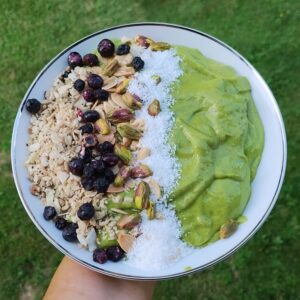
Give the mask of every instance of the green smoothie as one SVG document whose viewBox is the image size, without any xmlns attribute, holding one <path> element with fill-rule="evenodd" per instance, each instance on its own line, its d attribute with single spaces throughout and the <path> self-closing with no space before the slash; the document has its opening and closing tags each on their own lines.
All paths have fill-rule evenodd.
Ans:
<svg viewBox="0 0 300 300">
<path fill-rule="evenodd" d="M 184 47 L 176 47 L 178 55 L 182 58 L 181 66 L 183 74 L 173 89 L 174 104 L 171 108 L 175 115 L 175 124 L 171 136 L 171 142 L 176 145 L 176 155 L 182 167 L 181 176 L 170 200 L 174 204 L 177 215 L 182 225 L 183 233 L 182 237 L 185 242 L 197 247 L 204 245 L 213 240 L 222 225 L 232 219 L 238 218 L 243 212 L 251 193 L 251 181 L 254 179 L 264 145 L 264 133 L 262 124 L 251 96 L 251 88 L 247 79 L 238 75 L 232 68 L 207 58 L 201 54 L 198 50 Z"/>
</svg>

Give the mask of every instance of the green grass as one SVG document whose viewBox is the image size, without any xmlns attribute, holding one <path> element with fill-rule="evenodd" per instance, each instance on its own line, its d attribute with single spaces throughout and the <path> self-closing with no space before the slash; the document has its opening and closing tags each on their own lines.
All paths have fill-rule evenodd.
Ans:
<svg viewBox="0 0 300 300">
<path fill-rule="evenodd" d="M 266 223 L 250 242 L 230 258 L 214 267 L 201 273 L 180 279 L 161 282 L 155 293 L 155 299 L 281 299 L 300 299 L 300 282 L 299 278 L 300 262 L 299 250 L 300 246 L 300 213 L 299 204 L 300 184 L 299 159 L 297 146 L 300 142 L 299 125 L 300 114 L 299 97 L 299 73 L 300 69 L 299 50 L 299 41 L 300 31 L 299 20 L 300 2 L 296 0 L 242 1 L 235 0 L 135 1 L 85 1 L 70 0 L 58 1 L 11 0 L 0 2 L 0 53 L 1 57 L 0 70 L 0 143 L 1 147 L 0 166 L 0 208 L 1 212 L 0 233 L 0 299 L 18 299 L 25 291 L 40 299 L 62 255 L 42 237 L 27 216 L 18 198 L 11 174 L 9 153 L 11 132 L 18 105 L 31 82 L 39 71 L 51 58 L 68 45 L 88 34 L 106 27 L 129 22 L 148 21 L 158 21 L 176 23 L 196 28 L 211 34 L 224 41 L 239 51 L 252 63 L 268 82 L 280 106 L 286 126 L 288 139 L 288 162 L 286 178 L 279 200 Z"/>
</svg>

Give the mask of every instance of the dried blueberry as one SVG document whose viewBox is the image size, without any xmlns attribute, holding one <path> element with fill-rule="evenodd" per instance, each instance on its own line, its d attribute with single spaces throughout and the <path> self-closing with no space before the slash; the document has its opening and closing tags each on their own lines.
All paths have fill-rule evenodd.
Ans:
<svg viewBox="0 0 300 300">
<path fill-rule="evenodd" d="M 92 122 L 92 123 L 96 121 L 100 118 L 100 114 L 97 111 L 93 110 L 89 110 L 85 112 L 84 112 L 82 116 L 82 121 L 85 122 Z"/>
<path fill-rule="evenodd" d="M 83 91 L 85 86 L 85 82 L 83 80 L 79 79 L 78 79 L 74 82 L 73 87 L 79 92 Z"/>
<path fill-rule="evenodd" d="M 98 177 L 94 182 L 94 187 L 97 192 L 101 193 L 105 193 L 107 190 L 110 183 L 109 182 L 105 177 Z"/>
<path fill-rule="evenodd" d="M 119 45 L 116 51 L 116 54 L 119 55 L 123 55 L 128 54 L 130 50 L 130 46 L 127 44 L 123 44 Z"/>
<path fill-rule="evenodd" d="M 64 78 L 68 78 L 68 77 L 71 72 L 71 71 L 66 70 L 62 75 L 61 77 Z"/>
<path fill-rule="evenodd" d="M 94 183 L 94 179 L 92 178 L 90 178 L 86 177 L 88 178 L 83 177 L 81 181 L 81 183 L 84 189 L 88 191 L 91 191 L 93 188 Z"/>
<path fill-rule="evenodd" d="M 99 263 L 102 264 L 106 262 L 108 260 L 106 250 L 104 249 L 95 249 L 93 253 L 93 259 L 94 261 Z"/>
<path fill-rule="evenodd" d="M 144 66 L 144 62 L 141 58 L 137 56 L 138 57 L 134 57 L 132 63 L 133 67 L 135 70 L 136 71 L 140 71 Z"/>
<path fill-rule="evenodd" d="M 85 165 L 83 169 L 83 176 L 86 177 L 93 177 L 95 174 L 95 170 L 93 166 L 93 165 L 90 164 L 92 163 L 89 163 Z"/>
<path fill-rule="evenodd" d="M 102 159 L 106 167 L 112 167 L 116 165 L 119 161 L 119 157 L 113 153 L 106 153 L 102 155 Z"/>
<path fill-rule="evenodd" d="M 44 219 L 48 221 L 53 219 L 55 217 L 56 213 L 56 211 L 54 207 L 50 206 L 46 206 L 44 209 L 43 215 Z"/>
<path fill-rule="evenodd" d="M 86 136 L 84 136 L 83 141 L 83 145 L 87 148 L 93 147 L 97 145 L 98 141 L 95 135 L 91 134 L 90 134 Z"/>
<path fill-rule="evenodd" d="M 91 161 L 92 157 L 92 152 L 91 148 L 83 148 L 85 149 L 81 151 L 80 154 L 79 153 L 81 159 L 82 159 L 84 163 L 87 163 Z"/>
<path fill-rule="evenodd" d="M 86 134 L 84 133 L 88 134 L 93 133 L 94 128 L 92 124 L 90 123 L 88 123 L 83 125 L 78 129 L 80 129 L 82 134 Z"/>
<path fill-rule="evenodd" d="M 68 163 L 69 171 L 73 174 L 77 176 L 81 176 L 83 171 L 84 165 L 84 163 L 82 159 L 80 158 L 74 158 Z"/>
<path fill-rule="evenodd" d="M 64 229 L 67 225 L 67 221 L 62 217 L 57 217 L 55 220 L 55 227 L 60 230 Z"/>
<path fill-rule="evenodd" d="M 104 173 L 105 178 L 110 182 L 108 183 L 113 183 L 115 178 L 115 175 L 111 169 L 107 168 L 105 168 Z"/>
<path fill-rule="evenodd" d="M 78 66 L 82 66 L 83 64 L 81 55 L 77 52 L 71 52 L 68 56 L 68 62 L 69 66 L 73 69 Z"/>
<path fill-rule="evenodd" d="M 95 212 L 95 210 L 92 204 L 90 203 L 83 203 L 79 208 L 77 212 L 77 216 L 82 220 L 89 220 L 94 216 Z"/>
<path fill-rule="evenodd" d="M 118 246 L 112 246 L 108 248 L 107 247 L 106 251 L 108 259 L 109 260 L 115 262 L 119 261 L 124 255 L 124 253 L 122 249 Z"/>
<path fill-rule="evenodd" d="M 94 99 L 97 100 L 104 101 L 108 100 L 109 94 L 110 93 L 105 90 L 101 89 L 97 89 L 95 90 L 94 91 Z"/>
<path fill-rule="evenodd" d="M 63 229 L 62 234 L 63 237 L 66 241 L 71 242 L 75 242 L 77 239 L 77 235 L 76 231 L 78 227 L 79 226 L 75 223 L 70 223 Z"/>
<path fill-rule="evenodd" d="M 31 113 L 34 114 L 38 113 L 40 111 L 41 107 L 41 103 L 36 99 L 32 98 L 33 99 L 28 99 L 26 102 L 25 107 L 26 105 L 26 110 Z"/>
<path fill-rule="evenodd" d="M 88 102 L 95 102 L 94 91 L 91 89 L 87 89 L 83 91 L 82 95 L 84 99 Z"/>
<path fill-rule="evenodd" d="M 94 74 L 90 74 L 88 78 L 87 79 L 88 84 L 91 88 L 96 89 L 100 89 L 103 85 L 103 81 L 102 77 L 98 76 L 100 75 Z"/>
<path fill-rule="evenodd" d="M 105 170 L 105 166 L 103 161 L 98 159 L 93 159 L 90 163 L 94 170 L 97 175 L 104 175 Z"/>
<path fill-rule="evenodd" d="M 97 48 L 101 56 L 105 57 L 109 57 L 113 55 L 114 54 L 115 46 L 113 42 L 111 40 L 107 39 L 104 39 L 100 41 Z"/>
<path fill-rule="evenodd" d="M 99 61 L 96 55 L 94 54 L 89 53 L 83 56 L 83 64 L 87 66 L 94 67 L 92 66 L 97 66 L 99 63 Z"/>
<path fill-rule="evenodd" d="M 114 152 L 114 145 L 111 143 L 107 141 L 106 141 L 103 143 L 98 145 L 98 149 L 101 154 L 110 153 Z"/>
</svg>

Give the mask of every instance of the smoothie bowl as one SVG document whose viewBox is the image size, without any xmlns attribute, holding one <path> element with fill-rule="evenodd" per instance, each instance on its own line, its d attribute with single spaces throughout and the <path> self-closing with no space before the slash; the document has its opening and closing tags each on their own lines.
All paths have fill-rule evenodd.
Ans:
<svg viewBox="0 0 300 300">
<path fill-rule="evenodd" d="M 286 157 L 286 144 L 284 126 L 275 100 L 267 86 L 252 66 L 230 47 L 207 35 L 190 29 L 168 24 L 132 24 L 98 32 L 70 46 L 51 61 L 36 78 L 24 98 L 16 119 L 12 143 L 13 173 L 20 197 L 30 217 L 43 235 L 62 252 L 88 267 L 108 275 L 133 279 L 154 279 L 175 277 L 203 269 L 231 254 L 247 241 L 263 223 L 277 199 L 285 171 Z"/>
</svg>

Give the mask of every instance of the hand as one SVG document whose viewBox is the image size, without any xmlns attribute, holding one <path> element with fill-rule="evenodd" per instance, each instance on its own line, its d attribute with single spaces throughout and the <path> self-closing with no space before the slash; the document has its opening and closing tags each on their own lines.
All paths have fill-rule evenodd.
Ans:
<svg viewBox="0 0 300 300">
<path fill-rule="evenodd" d="M 152 281 L 132 281 L 110 277 L 93 271 L 81 265 L 66 257 L 64 258 L 56 271 L 53 277 L 44 297 L 44 300 L 58 300 L 56 299 L 71 300 L 75 299 L 78 300 L 108 300 L 151 300 L 156 282 Z"/>
</svg>

